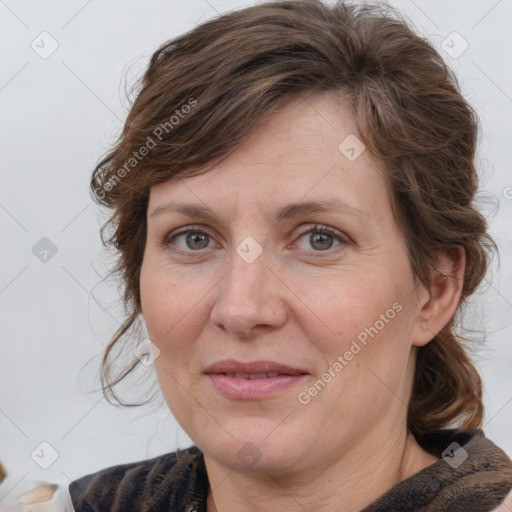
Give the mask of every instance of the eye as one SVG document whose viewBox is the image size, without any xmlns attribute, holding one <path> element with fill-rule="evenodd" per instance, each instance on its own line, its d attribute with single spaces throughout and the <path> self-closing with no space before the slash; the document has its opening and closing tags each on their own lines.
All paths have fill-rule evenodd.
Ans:
<svg viewBox="0 0 512 512">
<path fill-rule="evenodd" d="M 200 250 L 208 248 L 209 244 L 214 239 L 207 233 L 198 227 L 190 226 L 178 232 L 168 235 L 163 239 L 162 244 L 166 247 L 173 245 L 177 246 L 177 252 L 187 253 L 194 252 L 199 252 Z M 176 241 L 181 239 L 182 243 L 176 243 Z"/>
<path fill-rule="evenodd" d="M 327 226 L 316 224 L 311 229 L 301 234 L 299 238 L 303 238 L 307 235 L 310 235 L 307 240 L 309 244 L 317 250 L 312 252 L 325 252 L 332 248 L 334 238 L 341 242 L 338 246 L 348 243 L 348 239 L 346 237 L 336 230 Z"/>
<path fill-rule="evenodd" d="M 199 226 L 188 226 L 179 231 L 165 236 L 161 242 L 163 246 L 167 248 L 173 246 L 173 250 L 182 253 L 200 253 L 202 249 L 207 249 L 214 240 L 206 231 Z M 311 252 L 325 252 L 332 248 L 334 238 L 340 242 L 338 246 L 349 243 L 349 239 L 335 229 L 322 225 L 316 224 L 307 231 L 302 233 L 298 239 L 303 239 L 306 235 L 310 235 L 308 241 L 315 250 Z M 305 251 L 311 249 L 302 247 Z"/>
</svg>

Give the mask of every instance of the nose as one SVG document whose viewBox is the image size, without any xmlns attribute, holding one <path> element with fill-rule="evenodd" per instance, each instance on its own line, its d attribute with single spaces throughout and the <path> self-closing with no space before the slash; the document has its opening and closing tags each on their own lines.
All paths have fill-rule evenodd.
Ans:
<svg viewBox="0 0 512 512">
<path fill-rule="evenodd" d="M 266 259 L 262 253 L 255 261 L 248 263 L 235 252 L 232 261 L 232 266 L 219 283 L 218 294 L 211 312 L 211 319 L 214 325 L 224 331 L 229 332 L 241 338 L 251 338 L 261 333 L 262 329 L 272 330 L 281 326 L 285 323 L 287 316 L 285 297 L 286 286 L 278 276 L 275 270 L 269 267 Z"/>
</svg>

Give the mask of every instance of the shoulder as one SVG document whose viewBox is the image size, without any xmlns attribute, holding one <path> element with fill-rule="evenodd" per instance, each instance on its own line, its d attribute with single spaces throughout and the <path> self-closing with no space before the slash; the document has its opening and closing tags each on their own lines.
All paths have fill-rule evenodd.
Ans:
<svg viewBox="0 0 512 512">
<path fill-rule="evenodd" d="M 449 510 L 455 512 L 463 512 L 475 510 L 483 512 L 511 512 L 512 508 L 496 508 L 506 506 L 504 501 L 512 489 L 512 462 L 505 452 L 488 439 L 481 429 L 463 429 L 451 428 L 431 431 L 417 436 L 418 443 L 425 449 L 439 458 L 436 462 L 397 484 L 368 507 L 364 512 L 372 512 L 393 510 L 408 511 L 434 511 Z"/>
<path fill-rule="evenodd" d="M 112 466 L 84 476 L 70 483 L 68 488 L 71 501 L 76 512 L 125 512 L 147 510 L 169 510 L 170 504 L 179 507 L 188 502 L 199 493 L 206 496 L 208 484 L 203 454 L 196 446 L 141 461 L 125 464 Z"/>
<path fill-rule="evenodd" d="M 482 429 L 475 428 L 465 429 L 447 429 L 434 433 L 432 437 L 437 445 L 438 450 L 441 454 L 441 459 L 431 468 L 436 470 L 436 475 L 430 475 L 439 482 L 445 503 L 463 505 L 462 510 L 469 510 L 473 507 L 483 511 L 487 510 L 494 511 L 496 507 L 501 505 L 512 490 L 512 461 L 505 452 L 488 438 Z"/>
</svg>

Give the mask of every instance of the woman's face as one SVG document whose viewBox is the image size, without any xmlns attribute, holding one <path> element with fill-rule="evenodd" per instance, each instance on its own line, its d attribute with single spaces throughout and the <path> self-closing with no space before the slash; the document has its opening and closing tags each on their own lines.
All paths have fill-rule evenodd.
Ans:
<svg viewBox="0 0 512 512">
<path fill-rule="evenodd" d="M 405 431 L 405 420 L 414 367 L 414 345 L 422 345 L 430 340 L 420 327 L 420 304 L 403 236 L 394 219 L 382 171 L 359 142 L 352 112 L 329 94 L 317 94 L 288 104 L 229 159 L 205 174 L 159 184 L 151 189 L 148 211 L 148 233 L 140 280 L 143 315 L 150 338 L 162 353 L 154 360 L 159 382 L 169 408 L 188 435 L 208 457 L 227 468 L 239 470 L 260 468 L 282 474 L 328 463 L 343 456 L 369 459 L 381 443 L 389 443 L 390 432 Z M 322 211 L 309 203 L 325 204 Z"/>
</svg>

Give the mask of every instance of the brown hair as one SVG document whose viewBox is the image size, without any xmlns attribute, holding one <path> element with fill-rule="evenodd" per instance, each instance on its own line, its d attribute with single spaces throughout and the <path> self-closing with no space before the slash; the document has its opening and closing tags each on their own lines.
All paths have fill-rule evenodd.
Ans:
<svg viewBox="0 0 512 512">
<path fill-rule="evenodd" d="M 209 21 L 159 47 L 152 56 L 119 139 L 94 170 L 90 188 L 96 201 L 114 211 L 102 230 L 103 243 L 119 251 L 114 274 L 121 276 L 127 317 L 107 347 L 102 362 L 102 389 L 108 400 L 110 394 L 120 405 L 141 405 L 122 402 L 112 388 L 140 363 L 137 358 L 114 379 L 110 362 L 113 346 L 132 335 L 141 311 L 139 279 L 146 238 L 146 216 L 150 187 L 173 178 L 203 174 L 235 151 L 259 124 L 288 99 L 315 92 L 340 91 L 352 102 L 360 134 L 368 150 L 384 164 L 395 217 L 406 238 L 411 264 L 417 280 L 427 286 L 440 253 L 462 245 L 467 258 L 461 298 L 456 314 L 434 339 L 418 351 L 412 395 L 408 412 L 408 426 L 415 436 L 459 422 L 462 428 L 481 427 L 483 413 L 481 379 L 462 344 L 464 337 L 455 333 L 462 307 L 483 279 L 487 269 L 489 252 L 497 247 L 488 233 L 485 219 L 472 204 L 479 185 L 474 163 L 477 134 L 477 116 L 459 92 L 457 81 L 436 50 L 420 36 L 389 6 L 339 3 L 327 6 L 319 0 L 285 0 L 265 3 L 235 11 Z M 104 237 L 107 226 L 113 228 L 109 237 Z M 122 347 L 135 347 L 123 341 Z"/>
</svg>

